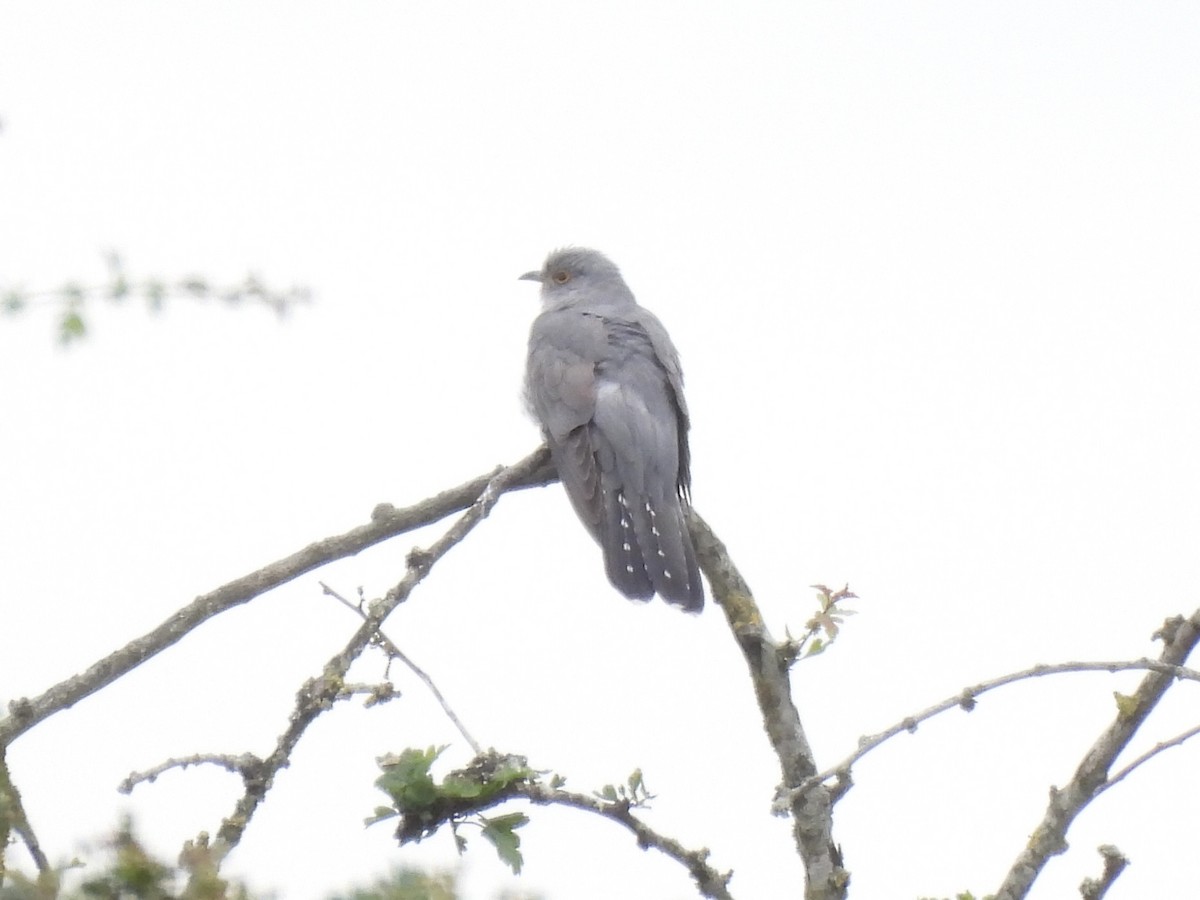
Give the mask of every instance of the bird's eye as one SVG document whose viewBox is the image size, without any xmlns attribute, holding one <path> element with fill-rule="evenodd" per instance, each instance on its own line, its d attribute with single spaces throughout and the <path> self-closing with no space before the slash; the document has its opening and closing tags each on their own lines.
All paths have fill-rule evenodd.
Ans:
<svg viewBox="0 0 1200 900">
<path fill-rule="evenodd" d="M 552 276 L 552 280 L 557 284 L 561 285 L 565 284 L 570 280 L 571 276 L 569 272 L 564 270 L 558 270 Z"/>
</svg>

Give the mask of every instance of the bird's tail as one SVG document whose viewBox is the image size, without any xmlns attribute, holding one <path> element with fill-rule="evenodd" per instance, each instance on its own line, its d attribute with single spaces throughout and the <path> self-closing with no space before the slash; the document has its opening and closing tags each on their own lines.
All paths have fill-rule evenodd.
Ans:
<svg viewBox="0 0 1200 900">
<path fill-rule="evenodd" d="M 642 494 L 631 496 L 624 490 L 610 492 L 613 500 L 606 504 L 608 513 L 603 547 L 609 580 L 629 598 L 645 599 L 657 593 L 667 601 L 690 611 L 701 611 L 704 601 L 703 587 L 694 550 L 679 498 L 673 492 L 665 496 Z"/>
</svg>

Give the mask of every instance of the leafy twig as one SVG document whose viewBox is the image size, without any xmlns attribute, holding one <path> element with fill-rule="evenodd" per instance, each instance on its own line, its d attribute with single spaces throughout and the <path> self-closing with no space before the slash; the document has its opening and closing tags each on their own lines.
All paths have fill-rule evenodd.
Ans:
<svg viewBox="0 0 1200 900">
<path fill-rule="evenodd" d="M 466 845 L 458 830 L 463 824 L 479 824 L 504 861 L 518 873 L 521 867 L 520 840 L 515 831 L 529 820 L 521 813 L 485 818 L 482 812 L 512 799 L 522 798 L 539 805 L 563 805 L 603 816 L 631 830 L 642 849 L 653 848 L 682 864 L 694 879 L 702 895 L 717 900 L 732 900 L 727 886 L 732 873 L 720 872 L 708 865 L 709 850 L 689 851 L 673 839 L 657 833 L 631 811 L 645 805 L 650 797 L 639 770 L 620 788 L 609 785 L 591 796 L 564 790 L 562 776 L 554 776 L 547 785 L 522 757 L 489 752 L 476 757 L 467 768 L 450 773 L 439 783 L 434 781 L 429 769 L 441 751 L 433 747 L 423 750 L 410 749 L 379 761 L 384 773 L 376 784 L 392 798 L 391 807 L 379 807 L 369 823 L 400 817 L 396 838 L 402 843 L 421 840 L 447 825 L 453 830 L 460 850 Z"/>
<path fill-rule="evenodd" d="M 832 590 L 824 585 L 819 584 L 810 586 L 817 591 L 818 610 L 805 625 L 805 632 L 797 639 L 785 630 L 785 640 L 779 649 L 791 663 L 822 653 L 835 641 L 846 616 L 854 615 L 855 611 L 838 605 L 848 600 L 857 599 L 857 595 L 850 591 L 848 585 L 837 591 Z"/>
<path fill-rule="evenodd" d="M 88 330 L 85 309 L 90 302 L 102 299 L 119 303 L 134 297 L 141 297 L 152 312 L 160 311 L 171 297 L 198 300 L 218 299 L 232 306 L 250 302 L 265 305 L 281 317 L 297 306 L 310 302 L 311 294 L 307 288 L 295 286 L 284 289 L 270 288 L 257 275 L 249 274 L 240 282 L 222 285 L 215 284 L 203 276 L 195 275 L 171 279 L 153 277 L 137 279 L 130 277 L 118 255 L 110 252 L 106 257 L 109 274 L 108 280 L 101 284 L 86 285 L 79 282 L 68 282 L 55 289 L 29 290 L 19 286 L 0 287 L 0 310 L 13 316 L 33 307 L 57 307 L 58 339 L 61 345 L 69 345 L 85 337 Z"/>
</svg>

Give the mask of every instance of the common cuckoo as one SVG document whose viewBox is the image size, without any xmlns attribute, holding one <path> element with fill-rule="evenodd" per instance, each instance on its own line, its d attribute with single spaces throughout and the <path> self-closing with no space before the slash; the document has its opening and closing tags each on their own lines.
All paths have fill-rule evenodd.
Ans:
<svg viewBox="0 0 1200 900">
<path fill-rule="evenodd" d="M 525 386 L 527 405 L 541 425 L 562 482 L 577 514 L 602 548 L 608 578 L 619 591 L 631 599 L 646 600 L 656 593 L 689 611 L 700 611 L 704 601 L 703 587 L 684 515 L 690 487 L 687 411 L 678 354 L 660 320 L 638 304 L 615 265 L 599 251 L 569 247 L 550 254 L 542 269 L 519 277 L 541 283 L 542 310 L 531 327 Z"/>
</svg>

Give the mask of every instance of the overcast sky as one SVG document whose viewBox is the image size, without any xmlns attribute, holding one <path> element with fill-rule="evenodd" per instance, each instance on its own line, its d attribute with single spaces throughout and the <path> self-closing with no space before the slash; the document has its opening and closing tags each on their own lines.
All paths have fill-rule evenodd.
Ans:
<svg viewBox="0 0 1200 900">
<path fill-rule="evenodd" d="M 7 3 L 0 7 L 0 289 L 104 282 L 104 253 L 118 250 L 131 275 L 308 285 L 315 301 L 281 323 L 265 310 L 173 302 L 157 317 L 138 304 L 89 308 L 87 341 L 59 350 L 50 306 L 0 320 L 0 636 L 0 700 L 38 693 L 156 625 L 194 597 L 323 537 L 365 522 L 376 502 L 410 503 L 528 453 L 539 439 L 519 400 L 526 334 L 537 307 L 535 286 L 515 280 L 564 243 L 603 249 L 670 330 L 683 358 L 693 422 L 694 501 L 741 565 L 775 634 L 800 631 L 813 606 L 811 583 L 849 584 L 862 598 L 836 647 L 795 670 L 795 694 L 820 763 L 833 764 L 871 733 L 974 682 L 1034 663 L 1156 655 L 1150 636 L 1164 618 L 1198 605 L 1200 309 L 1200 8 L 1191 3 L 606 3 Z M 768 814 L 778 771 L 723 617 L 627 602 L 607 585 L 598 552 L 556 487 L 509 496 L 389 621 L 387 632 L 431 674 L 478 739 L 591 790 L 641 767 L 657 798 L 648 820 L 689 847 L 708 846 L 740 899 L 797 896 L 800 876 L 787 822 Z M 127 808 L 164 855 L 231 812 L 241 785 L 221 771 L 173 772 L 123 798 L 114 788 L 130 771 L 193 752 L 269 753 L 303 680 L 316 674 L 358 624 L 316 585 L 379 596 L 401 577 L 407 549 L 437 535 L 406 536 L 284 587 L 210 623 L 118 684 L 23 736 L 8 757 L 41 841 L 57 861 L 85 852 Z M 1063 784 L 1137 677 L 1079 676 L 1016 686 L 896 740 L 864 760 L 834 822 L 858 898 L 991 892 L 1042 816 L 1050 784 Z M 398 864 L 454 864 L 451 836 L 397 850 L 389 826 L 361 827 L 377 802 L 375 756 L 445 742 L 447 767 L 471 755 L 418 681 L 395 671 L 403 699 L 373 711 L 345 705 L 312 728 L 229 864 L 258 887 L 303 900 Z M 1100 868 L 1096 845 L 1114 842 L 1134 861 L 1110 897 L 1177 896 L 1194 889 L 1196 745 L 1165 755 L 1088 809 L 1033 895 L 1061 898 Z M 528 866 L 518 885 L 560 899 L 693 897 L 686 874 L 608 823 L 537 808 L 523 834 Z M 1200 706 L 1186 683 L 1146 724 L 1138 752 L 1195 723 Z M 462 870 L 472 899 L 515 882 L 477 839 Z M 355 676 L 378 680 L 381 661 L 365 658 Z"/>
</svg>

